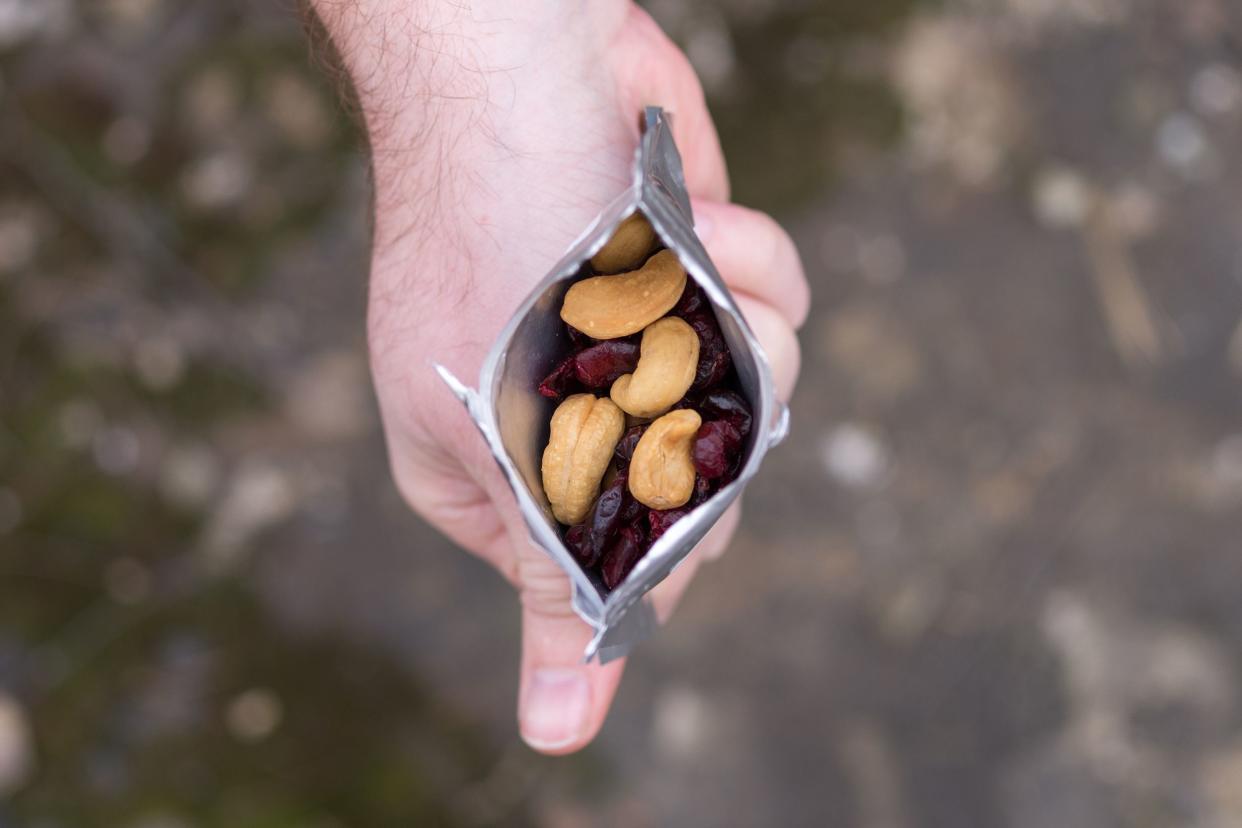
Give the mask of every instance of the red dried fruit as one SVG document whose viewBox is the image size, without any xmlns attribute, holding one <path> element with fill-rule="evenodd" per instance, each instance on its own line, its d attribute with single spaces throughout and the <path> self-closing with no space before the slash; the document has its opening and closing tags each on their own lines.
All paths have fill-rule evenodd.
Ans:
<svg viewBox="0 0 1242 828">
<path fill-rule="evenodd" d="M 691 391 L 701 391 L 717 384 L 726 376 L 732 364 L 730 351 L 717 322 L 713 314 L 708 308 L 700 312 L 688 315 L 684 318 L 698 334 L 700 341 L 700 349 L 699 360 L 694 381 L 691 386 Z"/>
<path fill-rule="evenodd" d="M 722 420 L 714 420 L 703 424 L 697 432 L 692 452 L 695 469 L 702 478 L 715 479 L 723 476 L 727 473 L 739 454 L 742 440 L 741 435 L 729 422 Z"/>
<path fill-rule="evenodd" d="M 543 396 L 556 401 L 562 400 L 569 392 L 575 381 L 575 357 L 571 355 L 560 362 L 546 378 L 539 385 L 538 392 Z"/>
<path fill-rule="evenodd" d="M 595 561 L 588 562 L 588 557 L 585 547 L 587 528 L 587 523 L 581 523 L 570 527 L 566 531 L 564 537 L 564 544 L 579 562 L 584 566 L 591 566 Z"/>
<path fill-rule="evenodd" d="M 705 394 L 698 406 L 703 419 L 724 420 L 734 427 L 742 438 L 746 437 L 751 428 L 752 416 L 750 405 L 741 394 L 731 390 L 717 389 Z"/>
<path fill-rule="evenodd" d="M 622 517 L 627 501 L 632 500 L 627 487 L 627 476 L 623 471 L 598 497 L 591 513 L 582 525 L 587 526 L 584 539 L 581 543 L 582 554 L 581 559 L 586 567 L 594 566 L 602 555 L 622 521 Z"/>
<path fill-rule="evenodd" d="M 640 349 L 638 344 L 623 340 L 608 340 L 592 345 L 579 352 L 574 358 L 575 377 L 587 388 L 598 389 L 610 386 L 618 377 L 634 371 L 638 363 Z"/>
<path fill-rule="evenodd" d="M 713 481 L 700 475 L 696 479 L 695 488 L 689 505 L 693 508 L 708 500 L 714 493 Z"/>
<path fill-rule="evenodd" d="M 632 496 L 628 496 L 622 508 L 620 523 L 626 525 L 640 523 L 645 526 L 646 524 L 646 516 L 650 509 Z"/>
<path fill-rule="evenodd" d="M 691 511 L 690 507 L 680 507 L 676 509 L 662 510 L 652 510 L 648 513 L 649 541 L 653 544 L 675 523 Z"/>
<path fill-rule="evenodd" d="M 600 575 L 606 587 L 611 590 L 621 583 L 643 556 L 647 549 L 641 526 L 624 526 L 617 534 L 617 537 L 604 556 L 600 569 Z"/>
<path fill-rule="evenodd" d="M 625 432 L 614 450 L 614 454 L 622 468 L 627 467 L 632 457 L 635 448 L 642 435 L 648 427 L 650 423 L 632 426 Z"/>
<path fill-rule="evenodd" d="M 692 279 L 687 279 L 686 286 L 681 297 L 671 312 L 671 315 L 682 316 L 698 312 L 701 308 L 707 305 L 707 299 L 699 285 Z"/>
<path fill-rule="evenodd" d="M 568 324 L 564 324 L 568 337 L 576 350 L 584 349 L 596 343 L 598 341 Z"/>
</svg>

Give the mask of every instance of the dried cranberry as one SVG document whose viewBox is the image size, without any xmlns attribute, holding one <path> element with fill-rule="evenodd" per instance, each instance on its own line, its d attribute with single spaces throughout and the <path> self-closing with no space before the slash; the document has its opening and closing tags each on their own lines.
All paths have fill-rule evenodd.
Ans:
<svg viewBox="0 0 1242 828">
<path fill-rule="evenodd" d="M 729 422 L 722 420 L 714 420 L 703 424 L 697 432 L 692 452 L 694 466 L 699 475 L 705 478 L 712 479 L 724 476 L 733 464 L 736 457 L 740 454 L 741 436 Z"/>
<path fill-rule="evenodd" d="M 646 518 L 649 508 L 637 500 L 631 495 L 627 495 L 626 501 L 622 508 L 620 523 L 626 525 L 638 523 L 646 525 Z"/>
<path fill-rule="evenodd" d="M 697 312 L 707 304 L 706 298 L 700 286 L 689 277 L 682 295 L 672 311 L 672 315 L 683 317 Z"/>
<path fill-rule="evenodd" d="M 582 524 L 588 527 L 582 543 L 582 559 L 585 566 L 592 566 L 596 564 L 621 522 L 621 518 L 628 500 L 632 500 L 627 488 L 627 474 L 621 473 L 614 480 L 598 497 L 587 520 Z"/>
<path fill-rule="evenodd" d="M 691 511 L 687 506 L 674 509 L 664 510 L 651 510 L 648 515 L 648 523 L 650 530 L 650 540 L 653 544 L 657 540 L 675 523 Z"/>
<path fill-rule="evenodd" d="M 730 351 L 714 316 L 709 309 L 686 316 L 686 320 L 697 333 L 700 340 L 700 349 L 699 360 L 694 381 L 691 386 L 691 391 L 701 391 L 717 384 L 726 376 L 732 364 Z"/>
<path fill-rule="evenodd" d="M 623 435 L 614 450 L 614 454 L 622 467 L 628 466 L 634 450 L 649 424 L 641 424 L 629 428 Z"/>
<path fill-rule="evenodd" d="M 625 526 L 619 531 L 615 540 L 604 556 L 600 569 L 601 578 L 608 589 L 613 589 L 622 582 L 646 552 L 645 537 L 640 526 Z"/>
<path fill-rule="evenodd" d="M 541 383 L 537 389 L 542 396 L 558 401 L 564 398 L 569 391 L 575 380 L 575 357 L 571 355 L 560 362 L 553 370 Z"/>
<path fill-rule="evenodd" d="M 581 523 L 572 526 L 567 529 L 564 536 L 564 544 L 574 556 L 584 567 L 593 565 L 594 561 L 589 560 L 589 556 L 585 546 L 588 527 L 586 523 Z"/>
<path fill-rule="evenodd" d="M 706 418 L 726 421 L 735 428 L 741 437 L 745 438 L 751 429 L 752 417 L 750 405 L 741 394 L 730 390 L 718 389 L 705 394 L 699 405 L 700 413 Z"/>
<path fill-rule="evenodd" d="M 597 343 L 579 352 L 574 358 L 575 376 L 586 388 L 597 389 L 609 386 L 620 376 L 634 371 L 638 362 L 640 348 L 637 344 L 623 340 L 609 340 Z"/>
<path fill-rule="evenodd" d="M 692 508 L 697 506 L 709 499 L 714 493 L 713 481 L 701 475 L 696 477 L 695 487 L 689 504 Z"/>
<path fill-rule="evenodd" d="M 584 349 L 598 342 L 589 336 L 566 323 L 565 327 L 567 332 L 568 337 L 576 350 Z"/>
</svg>

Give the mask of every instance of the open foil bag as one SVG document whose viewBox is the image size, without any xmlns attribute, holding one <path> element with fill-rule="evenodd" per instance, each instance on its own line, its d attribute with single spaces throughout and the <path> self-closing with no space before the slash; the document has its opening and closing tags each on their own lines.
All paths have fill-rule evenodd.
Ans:
<svg viewBox="0 0 1242 828">
<path fill-rule="evenodd" d="M 782 440 L 788 431 L 788 410 L 777 398 L 767 358 L 694 232 L 694 223 L 679 153 L 672 137 L 670 117 L 657 107 L 648 107 L 643 114 L 643 134 L 636 152 L 631 186 L 606 207 L 516 310 L 490 350 L 481 369 L 477 390 L 468 387 L 439 364 L 435 369 L 467 409 L 512 488 L 533 543 L 549 555 L 570 577 L 575 612 L 597 631 L 584 653 L 585 661 L 598 657 L 602 663 L 622 657 L 658 625 L 647 594 L 687 557 L 757 471 L 767 450 Z M 742 392 L 751 404 L 755 424 L 743 448 L 744 458 L 739 476 L 675 524 L 653 546 L 618 587 L 609 592 L 596 575 L 583 569 L 562 541 L 562 528 L 554 519 L 542 486 L 541 460 L 555 403 L 537 393 L 539 382 L 571 348 L 559 312 L 568 286 L 588 274 L 584 264 L 609 240 L 620 223 L 637 210 L 647 218 L 664 246 L 675 252 L 690 277 L 702 287 L 711 304 L 730 349 Z"/>
</svg>

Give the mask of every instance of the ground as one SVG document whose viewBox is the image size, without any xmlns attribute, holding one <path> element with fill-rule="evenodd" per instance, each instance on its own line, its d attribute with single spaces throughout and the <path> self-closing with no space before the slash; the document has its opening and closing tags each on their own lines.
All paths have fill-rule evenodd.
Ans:
<svg viewBox="0 0 1242 828">
<path fill-rule="evenodd" d="M 0 827 L 829 824 L 859 828 L 1242 826 L 1242 159 L 1242 9 L 1227 0 L 998 0 L 649 3 L 703 75 L 741 200 L 775 212 L 796 236 L 815 290 L 791 435 L 747 491 L 744 523 L 729 554 L 703 570 L 673 621 L 633 657 L 613 714 L 595 746 L 568 760 L 541 759 L 519 744 L 514 727 L 517 601 L 499 578 L 412 517 L 392 489 L 367 378 L 363 331 L 368 183 L 357 134 L 283 3 L 19 0 L 0 4 L 0 794 Z"/>
</svg>

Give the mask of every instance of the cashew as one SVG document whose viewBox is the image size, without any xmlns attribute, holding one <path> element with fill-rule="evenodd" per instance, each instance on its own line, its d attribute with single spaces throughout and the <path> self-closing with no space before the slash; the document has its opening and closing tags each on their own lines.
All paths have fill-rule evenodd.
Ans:
<svg viewBox="0 0 1242 828">
<path fill-rule="evenodd" d="M 672 251 L 664 250 L 651 257 L 640 269 L 628 273 L 593 277 L 579 281 L 570 287 L 565 296 L 560 317 L 574 328 L 596 339 L 611 339 L 626 336 L 640 331 L 672 309 L 680 299 L 686 283 L 686 272 Z"/>
<path fill-rule="evenodd" d="M 624 414 L 611 400 L 587 394 L 576 394 L 565 399 L 557 408 L 552 417 L 550 438 L 542 459 L 542 474 L 545 491 L 556 519 L 566 525 L 577 524 L 585 518 L 598 492 L 601 481 L 612 459 L 615 447 L 624 430 Z"/>
<path fill-rule="evenodd" d="M 627 414 L 639 417 L 654 417 L 663 413 L 684 396 L 695 378 L 699 355 L 700 338 L 689 324 L 677 317 L 665 317 L 651 324 L 643 331 L 639 361 L 634 373 L 622 375 L 612 385 L 609 396 Z"/>
<path fill-rule="evenodd" d="M 694 410 L 682 409 L 666 414 L 653 422 L 641 438 L 634 452 L 629 471 L 628 487 L 632 495 L 641 503 L 653 509 L 664 510 L 683 506 L 691 499 L 695 483 L 695 471 L 691 455 L 695 436 L 701 424 L 701 417 Z"/>
<path fill-rule="evenodd" d="M 625 219 L 619 226 L 610 240 L 590 260 L 591 266 L 598 272 L 606 274 L 615 274 L 634 269 L 642 265 L 655 242 L 655 232 L 644 216 L 636 212 Z"/>
</svg>

